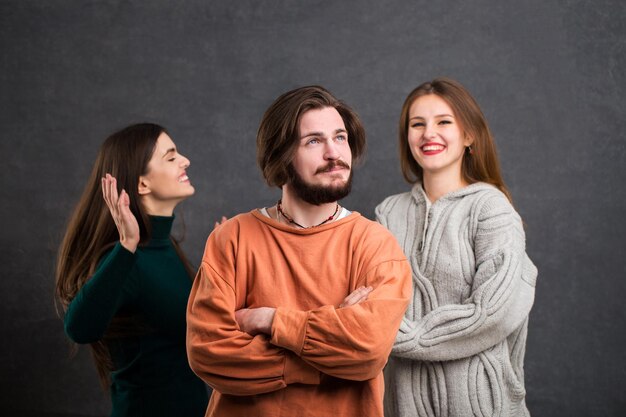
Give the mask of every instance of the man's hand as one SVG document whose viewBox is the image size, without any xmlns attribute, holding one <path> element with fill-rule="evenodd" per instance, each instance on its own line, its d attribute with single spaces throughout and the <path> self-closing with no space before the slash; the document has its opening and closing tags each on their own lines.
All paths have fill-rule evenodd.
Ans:
<svg viewBox="0 0 626 417">
<path fill-rule="evenodd" d="M 340 308 L 348 307 L 359 303 L 367 299 L 369 294 L 374 288 L 370 286 L 366 287 L 361 286 L 355 290 L 345 298 L 343 302 L 339 305 L 339 309 Z"/>
<path fill-rule="evenodd" d="M 240 309 L 235 312 L 235 317 L 241 331 L 245 332 L 253 336 L 261 334 L 271 335 L 271 329 L 275 312 L 275 308 L 265 307 L 259 307 L 261 308 Z"/>
<path fill-rule="evenodd" d="M 276 308 L 264 307 L 258 308 L 246 308 L 235 311 L 235 317 L 241 331 L 245 332 L 253 336 L 261 334 L 271 335 L 271 329 Z M 352 306 L 366 300 L 373 287 L 370 286 L 366 287 L 359 287 L 346 297 L 338 307 L 341 308 Z"/>
</svg>

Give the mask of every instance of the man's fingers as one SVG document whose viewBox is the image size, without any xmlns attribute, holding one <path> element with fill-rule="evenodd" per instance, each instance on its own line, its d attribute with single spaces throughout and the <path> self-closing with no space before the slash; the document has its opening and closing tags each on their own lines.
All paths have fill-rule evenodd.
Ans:
<svg viewBox="0 0 626 417">
<path fill-rule="evenodd" d="M 341 308 L 346 307 L 357 304 L 362 301 L 366 300 L 369 294 L 373 289 L 370 285 L 367 287 L 360 287 L 358 288 L 346 297 L 339 307 Z"/>
<path fill-rule="evenodd" d="M 344 301 L 345 304 L 352 304 L 361 297 L 365 290 L 365 287 L 359 287 L 354 291 L 350 294 L 348 295 Z"/>
<path fill-rule="evenodd" d="M 353 303 L 353 305 L 361 302 L 366 300 L 373 289 L 372 287 L 365 287 L 359 292 L 358 297 Z"/>
<path fill-rule="evenodd" d="M 241 327 L 242 325 L 243 320 L 246 313 L 247 309 L 240 309 L 235 312 L 235 318 L 239 326 Z"/>
</svg>

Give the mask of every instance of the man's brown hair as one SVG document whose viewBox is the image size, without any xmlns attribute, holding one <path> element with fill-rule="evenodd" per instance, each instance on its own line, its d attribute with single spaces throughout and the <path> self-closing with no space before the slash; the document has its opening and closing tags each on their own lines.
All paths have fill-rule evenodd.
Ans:
<svg viewBox="0 0 626 417">
<path fill-rule="evenodd" d="M 337 99 L 325 88 L 318 86 L 306 86 L 289 91 L 277 98 L 264 114 L 257 133 L 257 162 L 268 185 L 272 186 L 281 187 L 289 181 L 290 177 L 288 169 L 292 161 L 299 142 L 299 123 L 303 114 L 310 110 L 331 107 L 337 110 L 345 125 L 351 150 L 353 162 L 357 164 L 364 153 L 366 145 L 364 128 L 357 114 L 344 103 Z"/>
</svg>

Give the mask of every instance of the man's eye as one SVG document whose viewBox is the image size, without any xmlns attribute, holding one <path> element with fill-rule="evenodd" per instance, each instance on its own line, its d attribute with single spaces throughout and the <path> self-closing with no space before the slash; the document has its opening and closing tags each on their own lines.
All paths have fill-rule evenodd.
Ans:
<svg viewBox="0 0 626 417">
<path fill-rule="evenodd" d="M 319 140 L 317 139 L 309 139 L 311 140 L 307 141 L 307 145 L 310 144 L 315 144 L 319 143 Z"/>
<path fill-rule="evenodd" d="M 342 135 L 338 136 L 336 138 L 337 141 L 347 141 L 347 137 Z"/>
</svg>

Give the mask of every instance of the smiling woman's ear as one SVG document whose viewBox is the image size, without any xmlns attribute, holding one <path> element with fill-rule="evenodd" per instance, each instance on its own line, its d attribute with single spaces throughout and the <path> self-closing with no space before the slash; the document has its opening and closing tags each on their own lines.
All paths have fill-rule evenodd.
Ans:
<svg viewBox="0 0 626 417">
<path fill-rule="evenodd" d="M 146 195 L 150 193 L 151 192 L 148 181 L 144 176 L 140 176 L 139 178 L 138 189 L 138 194 L 141 195 Z"/>
</svg>

